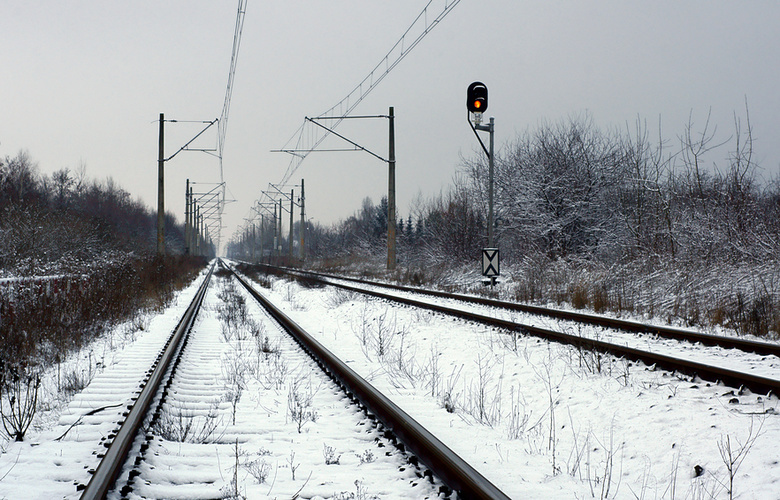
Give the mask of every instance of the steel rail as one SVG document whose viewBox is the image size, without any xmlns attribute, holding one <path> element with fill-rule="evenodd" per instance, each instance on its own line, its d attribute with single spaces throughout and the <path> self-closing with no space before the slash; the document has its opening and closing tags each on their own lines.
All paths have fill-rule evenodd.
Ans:
<svg viewBox="0 0 780 500">
<path fill-rule="evenodd" d="M 730 349 L 736 349 L 761 355 L 772 355 L 780 357 L 780 344 L 771 343 L 703 333 L 677 328 L 642 323 L 634 321 L 579 312 L 548 308 L 541 306 L 504 301 L 483 297 L 416 288 L 412 287 L 339 276 L 294 269 L 269 266 L 290 273 L 306 274 L 320 278 L 335 279 L 372 286 L 454 300 L 532 314 L 542 315 L 550 317 L 639 333 L 646 333 L 668 338 Z"/>
<path fill-rule="evenodd" d="M 235 276 L 245 288 L 293 337 L 334 380 L 338 384 L 358 400 L 380 421 L 423 463 L 447 486 L 458 493 L 460 498 L 469 499 L 509 499 L 505 494 L 399 407 L 366 381 L 253 288 L 244 278 L 234 271 Z"/>
<path fill-rule="evenodd" d="M 598 340 L 580 337 L 507 320 L 499 319 L 450 307 L 418 301 L 413 299 L 328 281 L 322 281 L 332 286 L 355 292 L 369 295 L 385 300 L 397 302 L 415 307 L 424 308 L 443 314 L 459 317 L 490 326 L 516 331 L 520 331 L 537 337 L 580 348 L 608 353 L 634 361 L 640 361 L 648 365 L 671 371 L 677 371 L 714 382 L 720 382 L 736 388 L 744 387 L 757 394 L 773 393 L 780 396 L 780 380 L 772 379 L 751 374 L 664 355 Z M 443 297 L 452 298 L 448 293 Z"/>
<path fill-rule="evenodd" d="M 129 412 L 81 496 L 82 500 L 104 499 L 113 486 L 126 461 L 128 453 L 140 427 L 147 415 L 150 406 L 160 386 L 167 369 L 177 353 L 179 345 L 191 328 L 206 292 L 214 266 L 212 265 L 194 298 L 176 327 L 166 342 L 164 350 L 159 354 L 154 363 L 152 373 L 146 377 L 143 388 L 134 403 L 128 407 Z"/>
<path fill-rule="evenodd" d="M 714 382 L 719 382 L 739 388 L 743 386 L 755 393 L 764 394 L 771 393 L 780 395 L 780 380 L 771 379 L 750 374 L 663 355 L 603 341 L 576 336 L 506 320 L 499 319 L 453 308 L 423 302 L 342 284 L 328 283 L 334 286 L 357 292 L 371 295 L 381 299 L 395 301 L 416 307 L 426 308 L 441 313 L 460 317 L 491 326 L 520 331 L 542 338 L 577 347 L 605 352 L 635 361 L 639 361 L 671 371 L 678 371 L 692 375 Z"/>
</svg>

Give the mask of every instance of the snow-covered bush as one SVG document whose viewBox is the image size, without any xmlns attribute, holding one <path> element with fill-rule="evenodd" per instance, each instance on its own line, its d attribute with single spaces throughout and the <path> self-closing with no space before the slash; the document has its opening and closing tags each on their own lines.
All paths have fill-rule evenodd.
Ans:
<svg viewBox="0 0 780 500">
<path fill-rule="evenodd" d="M 41 382 L 40 374 L 36 367 L 24 364 L 1 362 L 0 367 L 0 416 L 3 427 L 8 437 L 18 441 L 22 441 L 36 413 L 38 405 L 38 393 Z"/>
</svg>

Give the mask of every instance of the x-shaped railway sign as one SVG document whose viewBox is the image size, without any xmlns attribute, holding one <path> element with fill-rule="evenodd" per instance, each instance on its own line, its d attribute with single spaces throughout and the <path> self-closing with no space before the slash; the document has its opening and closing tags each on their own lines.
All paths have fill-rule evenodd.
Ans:
<svg viewBox="0 0 780 500">
<path fill-rule="evenodd" d="M 488 277 L 500 276 L 499 252 L 499 248 L 482 248 L 482 275 Z"/>
</svg>

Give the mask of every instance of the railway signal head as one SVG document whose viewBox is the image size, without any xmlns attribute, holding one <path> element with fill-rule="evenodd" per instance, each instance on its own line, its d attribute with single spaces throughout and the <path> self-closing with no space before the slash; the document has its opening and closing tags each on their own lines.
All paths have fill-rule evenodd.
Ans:
<svg viewBox="0 0 780 500">
<path fill-rule="evenodd" d="M 486 86 L 481 82 L 475 82 L 468 86 L 467 95 L 467 102 L 466 102 L 468 111 L 475 113 L 481 113 L 485 112 L 488 106 L 488 91 Z"/>
</svg>

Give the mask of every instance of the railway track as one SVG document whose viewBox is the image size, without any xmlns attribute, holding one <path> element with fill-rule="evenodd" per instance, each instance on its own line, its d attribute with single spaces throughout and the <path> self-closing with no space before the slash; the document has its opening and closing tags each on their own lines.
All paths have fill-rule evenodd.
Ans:
<svg viewBox="0 0 780 500">
<path fill-rule="evenodd" d="M 148 372 L 145 385 L 127 413 L 121 428 L 110 436 L 105 454 L 80 498 L 127 498 L 184 495 L 188 497 L 230 495 L 232 491 L 214 491 L 220 472 L 215 477 L 191 477 L 192 485 L 184 484 L 181 478 L 167 478 L 165 470 L 183 469 L 214 459 L 214 449 L 228 463 L 235 461 L 232 471 L 236 478 L 226 485 L 238 496 L 239 458 L 245 463 L 246 450 L 257 443 L 258 435 L 273 435 L 274 418 L 289 420 L 291 413 L 270 408 L 273 403 L 254 402 L 268 413 L 268 422 L 242 416 L 241 405 L 247 402 L 233 391 L 228 398 L 212 393 L 214 377 L 225 376 L 225 365 L 219 366 L 219 349 L 226 349 L 225 329 L 210 311 L 222 312 L 213 295 L 224 299 L 225 291 L 210 293 L 208 284 L 216 279 L 210 275 L 204 282 L 165 348 Z M 350 400 L 360 404 L 360 411 L 350 406 L 326 417 L 341 423 L 348 435 L 362 428 L 377 448 L 365 452 L 371 456 L 383 455 L 381 477 L 391 475 L 394 468 L 412 497 L 437 496 L 436 485 L 445 493 L 455 490 L 461 498 L 509 498 L 398 407 L 327 350 L 254 289 L 248 282 L 237 275 L 228 279 L 241 283 L 240 296 L 251 297 L 259 302 L 266 313 L 252 312 L 250 323 L 264 336 L 263 345 L 271 347 L 264 356 L 290 356 L 299 366 L 318 364 L 333 381 L 318 384 L 317 397 L 326 398 L 321 405 L 334 411 L 346 397 L 340 391 L 345 390 Z M 184 439 L 172 447 L 172 436 L 160 436 L 160 429 L 175 427 L 178 408 L 178 424 L 182 422 L 182 408 L 194 408 L 193 413 L 183 418 L 214 420 L 218 414 L 232 418 L 232 425 L 208 427 L 210 436 L 199 445 Z M 301 351 L 288 346 L 281 340 L 275 345 L 268 332 L 274 328 L 289 334 L 314 361 L 303 361 Z M 246 362 L 245 347 L 236 336 L 230 340 L 233 346 L 232 355 Z M 315 413 L 307 407 L 299 414 L 298 431 L 309 420 L 315 421 Z M 325 483 L 317 485 L 306 480 L 301 489 L 326 492 L 331 486 Z M 271 452 L 261 447 L 255 465 L 270 464 Z M 293 452 L 284 474 L 291 474 L 295 482 L 296 460 Z M 307 374 L 309 387 L 314 376 L 309 368 L 302 368 Z M 395 444 L 397 451 L 389 452 L 385 442 Z M 287 400 L 289 411 L 293 390 L 291 384 Z M 224 269 L 217 273 L 225 281 L 228 272 Z M 212 456 L 206 457 L 199 451 L 206 448 Z M 430 470 L 430 481 L 420 479 Z M 270 317 L 281 326 L 270 326 Z M 205 302 L 207 313 L 198 312 Z M 417 470 L 416 476 L 409 476 L 411 470 Z M 359 494 L 361 485 L 355 482 Z M 333 437 L 340 443 L 344 438 Z M 235 381 L 235 373 L 229 379 Z"/>
<path fill-rule="evenodd" d="M 325 280 L 339 280 L 369 286 L 451 300 L 519 312 L 532 314 L 630 332 L 641 333 L 706 345 L 751 352 L 761 355 L 772 355 L 780 357 L 780 344 L 707 334 L 699 332 L 666 326 L 649 324 L 628 320 L 574 311 L 549 308 L 541 306 L 499 300 L 471 295 L 452 293 L 380 282 L 370 281 L 354 278 L 294 269 L 266 266 L 272 269 Z"/>
<path fill-rule="evenodd" d="M 140 393 L 126 413 L 124 422 L 115 434 L 109 436 L 111 443 L 80 498 L 89 499 L 101 499 L 107 496 L 122 468 L 140 428 L 146 418 L 160 385 L 170 366 L 175 361 L 183 340 L 191 328 L 208 287 L 213 270 L 213 266 L 192 301 L 166 343 L 165 347 L 148 371 Z"/>
<path fill-rule="evenodd" d="M 412 298 L 410 294 L 423 295 L 512 311 L 548 316 L 556 319 L 588 324 L 625 331 L 644 334 L 727 349 L 736 349 L 761 356 L 771 356 L 780 357 L 780 345 L 705 334 L 696 332 L 574 312 L 550 309 L 478 297 L 427 290 L 297 270 L 263 266 L 276 272 L 308 277 L 328 285 L 378 298 L 461 318 L 510 331 L 518 331 L 541 338 L 583 349 L 598 351 L 674 372 L 680 372 L 712 382 L 720 382 L 738 389 L 745 388 L 755 393 L 780 395 L 780 380 L 731 369 L 704 362 L 699 362 L 606 341 L 562 332 L 557 330 L 490 316 L 461 308 Z M 402 295 L 382 292 L 374 288 L 383 288 L 406 294 Z M 347 285 L 343 281 L 355 283 L 363 286 Z"/>
</svg>

